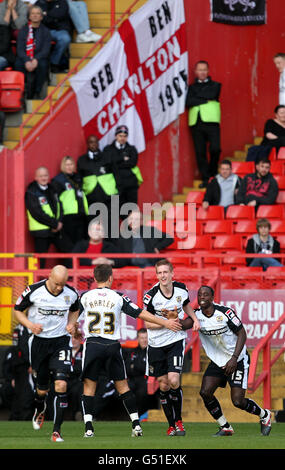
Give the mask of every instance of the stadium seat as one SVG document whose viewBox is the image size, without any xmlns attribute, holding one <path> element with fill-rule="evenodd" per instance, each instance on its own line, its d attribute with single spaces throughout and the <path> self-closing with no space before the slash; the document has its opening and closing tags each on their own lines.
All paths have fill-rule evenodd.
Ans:
<svg viewBox="0 0 285 470">
<path fill-rule="evenodd" d="M 212 249 L 212 240 L 210 235 L 201 235 L 196 237 L 196 242 L 194 247 L 193 248 L 194 251 L 207 250 L 209 250 L 208 251 Z"/>
<path fill-rule="evenodd" d="M 285 202 L 285 191 L 279 191 L 277 196 L 276 203 L 279 204 L 284 204 Z"/>
<path fill-rule="evenodd" d="M 232 172 L 236 174 L 241 177 L 243 177 L 247 174 L 254 173 L 255 171 L 255 166 L 254 162 L 250 161 L 232 161 Z"/>
<path fill-rule="evenodd" d="M 226 251 L 231 250 L 241 251 L 243 249 L 242 244 L 242 238 L 240 235 L 234 234 L 232 235 L 220 235 L 214 238 L 213 241 L 213 248 L 214 250 L 218 250 L 222 252 Z"/>
<path fill-rule="evenodd" d="M 232 234 L 233 232 L 233 224 L 231 220 L 209 220 L 208 222 L 207 220 L 203 226 L 203 233 L 206 234 Z"/>
<path fill-rule="evenodd" d="M 222 206 L 216 206 L 212 205 L 214 206 L 209 206 L 207 210 L 205 210 L 201 207 L 198 208 L 196 216 L 197 220 L 220 220 L 224 219 L 224 207 Z"/>
<path fill-rule="evenodd" d="M 270 220 L 271 227 L 270 231 L 271 235 L 273 235 L 275 236 L 279 234 L 285 234 L 285 221 L 283 220 Z"/>
<path fill-rule="evenodd" d="M 284 160 L 285 158 L 285 147 L 281 147 L 278 152 L 277 157 L 278 160 Z"/>
<path fill-rule="evenodd" d="M 274 176 L 279 175 L 281 176 L 285 174 L 284 172 L 285 170 L 284 164 L 285 162 L 279 160 L 275 160 L 271 162 L 271 166 L 270 171 Z"/>
<path fill-rule="evenodd" d="M 270 152 L 268 158 L 271 162 L 276 160 L 277 158 L 276 149 L 277 148 L 273 147 Z"/>
<path fill-rule="evenodd" d="M 237 222 L 233 224 L 233 233 L 235 234 L 239 234 L 245 237 L 246 237 L 255 233 L 256 233 L 256 221 L 254 220 L 238 220 Z"/>
<path fill-rule="evenodd" d="M 255 208 L 251 206 L 250 206 L 233 205 L 228 207 L 226 214 L 226 219 L 242 219 L 251 220 L 255 219 Z"/>
<path fill-rule="evenodd" d="M 16 71 L 0 71 L 0 110 L 7 112 L 13 112 L 20 111 L 23 107 L 25 80 L 24 73 Z"/>
<path fill-rule="evenodd" d="M 283 235 L 284 234 L 280 235 L 275 236 L 275 237 L 280 244 L 280 248 L 282 254 L 283 253 L 285 252 L 285 234 Z M 282 264 L 285 264 L 285 258 L 283 258 Z"/>
<path fill-rule="evenodd" d="M 275 178 L 278 184 L 279 191 L 280 190 L 285 190 L 285 176 L 275 175 Z"/>
<path fill-rule="evenodd" d="M 200 206 L 202 203 L 204 199 L 205 193 L 204 191 L 189 191 L 187 195 L 186 202 L 189 203 L 194 203 Z"/>
<path fill-rule="evenodd" d="M 284 217 L 284 213 L 285 213 L 283 205 L 260 205 L 257 210 L 256 217 L 257 218 L 258 218 L 278 219 L 282 220 Z"/>
<path fill-rule="evenodd" d="M 166 218 L 177 220 L 183 220 L 194 219 L 195 215 L 195 206 L 192 207 L 191 204 L 186 203 L 182 205 L 181 203 L 172 206 L 167 210 L 166 214 Z"/>
</svg>

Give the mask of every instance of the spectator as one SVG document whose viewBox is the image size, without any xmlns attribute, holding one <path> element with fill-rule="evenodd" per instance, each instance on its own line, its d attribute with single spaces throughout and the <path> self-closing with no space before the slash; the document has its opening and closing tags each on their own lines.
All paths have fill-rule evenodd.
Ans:
<svg viewBox="0 0 285 470">
<path fill-rule="evenodd" d="M 147 328 L 140 328 L 137 333 L 138 346 L 134 349 L 123 349 L 124 360 L 125 360 L 129 387 L 133 392 L 135 394 L 138 407 L 139 416 L 141 417 L 148 409 L 147 379 L 145 374 L 146 370 L 146 360 L 148 341 Z"/>
<path fill-rule="evenodd" d="M 207 187 L 209 178 L 216 175 L 220 153 L 220 106 L 219 99 L 221 87 L 220 83 L 213 81 L 209 75 L 209 64 L 205 61 L 198 61 L 195 66 L 195 72 L 196 78 L 194 83 L 189 86 L 186 99 L 186 107 L 189 108 L 189 124 L 192 133 L 198 168 L 201 174 L 202 178 L 201 188 Z M 209 143 L 209 148 L 210 160 L 208 163 L 207 152 L 207 143 Z"/>
<path fill-rule="evenodd" d="M 128 143 L 128 133 L 129 135 L 128 127 L 124 125 L 121 125 L 116 128 L 115 135 L 115 139 L 112 144 L 105 147 L 104 150 L 109 158 L 113 165 L 113 169 L 120 200 L 120 209 L 124 203 L 133 203 L 137 204 L 138 200 L 138 189 L 143 180 L 139 169 L 137 165 L 138 157 L 138 153 L 136 147 Z"/>
<path fill-rule="evenodd" d="M 169 236 L 165 233 L 158 230 L 154 227 L 143 225 L 142 216 L 139 210 L 130 213 L 127 219 L 123 222 L 125 230 L 121 230 L 121 236 L 117 239 L 112 239 L 113 249 L 113 253 L 159 253 L 159 252 L 173 243 L 174 239 Z M 120 258 L 122 259 L 116 258 L 114 261 L 114 268 L 120 268 L 126 266 L 136 266 L 142 268 L 155 265 L 157 258 Z"/>
<path fill-rule="evenodd" d="M 274 56 L 273 60 L 276 66 L 276 67 L 280 74 L 279 83 L 279 105 L 285 105 L 285 53 L 278 53 Z"/>
<path fill-rule="evenodd" d="M 267 158 L 263 158 L 255 163 L 255 173 L 246 175 L 242 180 L 237 196 L 237 204 L 253 206 L 257 208 L 260 205 L 270 205 L 275 203 L 278 193 L 278 183 L 270 172 L 271 163 Z"/>
<path fill-rule="evenodd" d="M 51 45 L 51 36 L 47 27 L 42 24 L 43 16 L 42 9 L 38 6 L 31 6 L 29 9 L 29 22 L 19 31 L 17 42 L 17 56 L 15 64 L 15 69 L 24 73 L 26 77 L 26 83 L 27 99 L 40 98 L 42 88 L 48 77 L 49 61 L 49 57 Z"/>
<path fill-rule="evenodd" d="M 257 233 L 252 237 L 248 239 L 246 247 L 246 253 L 256 253 L 265 254 L 280 253 L 280 243 L 270 235 L 271 225 L 268 219 L 264 218 L 258 220 L 256 225 Z M 246 262 L 248 266 L 261 266 L 265 272 L 269 266 L 283 266 L 277 259 L 273 258 L 258 258 L 247 258 Z"/>
<path fill-rule="evenodd" d="M 96 42 L 100 40 L 101 36 L 97 34 L 92 32 L 89 28 L 90 28 L 88 12 L 86 4 L 84 1 L 71 0 L 67 0 L 69 8 L 69 14 L 76 30 L 78 34 L 76 40 L 77 43 L 87 43 Z"/>
<path fill-rule="evenodd" d="M 65 55 L 68 51 L 71 40 L 72 26 L 70 21 L 68 4 L 66 0 L 37 0 L 36 5 L 40 6 L 43 12 L 43 22 L 46 27 L 49 28 L 52 40 L 55 41 L 51 54 L 51 73 L 58 73 L 64 71 L 68 66 L 67 58 Z"/>
<path fill-rule="evenodd" d="M 3 144 L 4 136 L 5 121 L 6 121 L 5 113 L 1 111 L 0 112 L 0 153 L 3 150 L 4 146 Z"/>
<path fill-rule="evenodd" d="M 74 244 L 86 237 L 87 227 L 88 203 L 85 195 L 82 189 L 82 180 L 80 176 L 76 171 L 76 165 L 74 159 L 69 156 L 65 156 L 61 162 L 61 172 L 52 179 L 51 183 L 61 202 L 63 211 L 63 219 L 62 219 L 66 233 L 72 242 Z"/>
<path fill-rule="evenodd" d="M 275 146 L 277 153 L 281 146 L 282 147 L 285 146 L 285 105 L 278 105 L 274 110 L 275 115 L 275 119 L 270 119 L 266 121 L 264 129 L 264 136 L 263 140 L 261 144 L 269 147 L 270 149 Z"/>
<path fill-rule="evenodd" d="M 218 173 L 210 182 L 207 187 L 202 206 L 205 210 L 211 205 L 220 205 L 225 207 L 225 210 L 229 206 L 235 204 L 236 199 L 236 195 L 241 182 L 241 178 L 232 172 L 232 165 L 230 160 L 224 160 L 219 163 Z"/>
<path fill-rule="evenodd" d="M 11 45 L 11 31 L 9 26 L 0 24 L 0 71 L 5 70 L 6 67 L 12 67 L 14 63 L 15 59 L 14 53 L 13 53 Z"/>
<path fill-rule="evenodd" d="M 0 25 L 4 25 L 10 27 L 12 31 L 12 37 L 17 37 L 17 31 L 21 29 L 27 22 L 27 15 L 28 9 L 27 5 L 20 0 L 3 0 L 0 4 Z"/>
<path fill-rule="evenodd" d="M 62 213 L 62 207 L 57 195 L 53 189 L 49 182 L 49 173 L 46 167 L 39 167 L 35 173 L 35 180 L 29 184 L 25 194 L 25 201 L 27 212 L 29 227 L 30 232 L 34 239 L 35 249 L 35 253 L 47 253 L 50 245 L 54 244 L 59 252 L 67 253 L 72 251 L 72 243 L 63 230 Z M 40 259 L 40 267 L 44 269 L 45 263 L 45 259 Z"/>
<path fill-rule="evenodd" d="M 91 255 L 94 254 L 112 252 L 113 247 L 111 243 L 106 240 L 103 227 L 98 221 L 94 219 L 94 220 L 89 223 L 88 230 L 89 240 L 83 239 L 76 244 L 73 249 L 73 253 L 87 253 Z M 102 257 L 93 258 L 84 258 L 80 259 L 80 266 L 91 266 L 99 264 L 109 264 L 113 265 L 115 261 Z"/>
<path fill-rule="evenodd" d="M 69 378 L 67 392 L 69 407 L 71 411 L 73 420 L 82 420 L 81 405 L 81 398 L 83 390 L 83 384 L 80 379 L 82 367 L 83 344 L 80 337 L 72 336 L 72 345 L 71 354 L 72 370 Z"/>
</svg>

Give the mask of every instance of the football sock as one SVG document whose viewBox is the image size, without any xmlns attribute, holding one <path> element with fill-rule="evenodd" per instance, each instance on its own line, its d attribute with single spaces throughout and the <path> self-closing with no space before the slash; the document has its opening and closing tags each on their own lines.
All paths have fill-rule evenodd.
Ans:
<svg viewBox="0 0 285 470">
<path fill-rule="evenodd" d="M 35 408 L 37 411 L 39 413 L 43 411 L 45 406 L 45 402 L 47 395 L 39 395 L 36 390 L 34 398 L 34 404 Z"/>
<path fill-rule="evenodd" d="M 54 423 L 53 432 L 60 432 L 60 428 L 63 421 L 65 408 L 69 407 L 68 406 L 67 399 L 67 394 L 65 393 L 56 393 L 56 395 L 54 401 Z"/>
<path fill-rule="evenodd" d="M 165 415 L 169 424 L 169 426 L 175 427 L 175 421 L 172 403 L 172 401 L 170 397 L 170 391 L 163 392 L 165 391 L 160 390 L 159 395 L 160 393 L 160 402 L 163 409 Z"/>
<path fill-rule="evenodd" d="M 82 402 L 81 400 L 82 405 L 82 409 L 84 422 L 86 426 L 86 430 L 88 428 L 87 423 L 91 423 L 91 427 L 92 426 L 93 414 L 93 408 L 94 400 L 94 396 L 82 395 Z"/>
<path fill-rule="evenodd" d="M 204 400 L 203 399 L 206 408 L 215 420 L 217 420 L 223 416 L 223 415 L 220 404 L 216 398 L 217 397 L 213 397 L 213 398 L 211 401 L 207 402 Z"/>
<path fill-rule="evenodd" d="M 221 417 L 217 419 L 217 423 L 218 423 L 220 427 L 229 428 L 230 426 L 230 425 L 227 421 L 224 415 L 221 416 Z"/>
<path fill-rule="evenodd" d="M 132 422 L 132 426 L 133 428 L 138 425 L 139 425 L 139 417 L 138 412 L 135 395 L 130 390 L 125 393 L 120 395 L 121 400 L 122 400 L 126 410 L 129 415 Z"/>
<path fill-rule="evenodd" d="M 182 420 L 182 408 L 183 394 L 182 389 L 180 386 L 176 389 L 170 389 L 170 392 L 169 390 L 172 405 L 174 412 L 174 416 L 175 422 Z"/>
<path fill-rule="evenodd" d="M 264 414 L 263 416 L 260 416 L 262 413 L 262 409 L 251 399 L 245 398 L 246 404 L 244 410 L 251 414 L 257 415 L 261 417 L 264 417 L 265 413 Z"/>
</svg>

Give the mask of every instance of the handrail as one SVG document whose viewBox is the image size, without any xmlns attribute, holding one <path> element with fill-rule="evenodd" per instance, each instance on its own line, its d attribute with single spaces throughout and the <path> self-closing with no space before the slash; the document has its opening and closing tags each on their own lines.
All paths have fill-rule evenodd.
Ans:
<svg viewBox="0 0 285 470">
<path fill-rule="evenodd" d="M 66 75 L 56 86 L 51 92 L 36 108 L 21 124 L 19 128 L 20 136 L 20 140 L 17 148 L 24 149 L 24 128 L 27 124 L 32 118 L 45 104 L 49 102 L 49 111 L 43 117 L 32 129 L 36 131 L 39 126 L 44 118 L 52 116 L 56 104 L 64 97 L 61 96 L 53 105 L 53 96 L 68 80 L 72 74 L 77 72 L 79 67 L 85 59 L 86 60 L 97 48 L 101 48 L 104 44 L 104 40 L 110 35 L 112 35 L 117 28 L 120 23 L 127 17 L 135 6 L 140 0 L 136 0 L 130 5 L 126 11 L 122 13 L 122 14 L 116 22 L 115 20 L 116 8 L 115 4 L 115 0 L 110 0 L 110 27 L 101 38 L 101 39 L 91 46 L 89 50 Z"/>
<path fill-rule="evenodd" d="M 249 372 L 248 387 L 248 392 L 252 393 L 263 383 L 263 397 L 264 407 L 271 410 L 271 369 L 274 364 L 285 350 L 285 343 L 275 355 L 271 360 L 271 340 L 275 331 L 279 328 L 281 324 L 285 322 L 285 312 L 279 319 L 271 328 L 265 337 L 261 339 L 258 345 L 254 349 L 251 355 L 251 363 Z M 263 359 L 262 372 L 255 378 L 259 354 L 263 350 Z"/>
</svg>

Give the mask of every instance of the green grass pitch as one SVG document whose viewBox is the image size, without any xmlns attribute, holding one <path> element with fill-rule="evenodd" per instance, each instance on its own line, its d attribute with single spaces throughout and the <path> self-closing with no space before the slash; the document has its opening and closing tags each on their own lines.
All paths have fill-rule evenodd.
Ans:
<svg viewBox="0 0 285 470">
<path fill-rule="evenodd" d="M 82 422 L 75 422 L 67 421 L 63 423 L 62 432 L 64 443 L 54 443 L 50 441 L 52 430 L 52 421 L 46 421 L 40 431 L 33 431 L 31 422 L 0 421 L 0 449 L 108 449 L 202 449 L 285 449 L 285 423 L 273 423 L 271 434 L 265 437 L 260 434 L 259 420 L 255 423 L 231 423 L 235 431 L 234 435 L 230 437 L 212 437 L 218 428 L 215 422 L 211 423 L 185 423 L 186 435 L 182 437 L 178 436 L 170 437 L 166 435 L 167 423 L 146 422 L 142 423 L 144 436 L 140 438 L 131 438 L 131 426 L 129 422 L 95 422 L 95 436 L 91 438 L 83 438 L 84 426 Z"/>
</svg>

